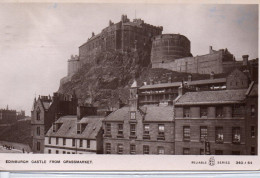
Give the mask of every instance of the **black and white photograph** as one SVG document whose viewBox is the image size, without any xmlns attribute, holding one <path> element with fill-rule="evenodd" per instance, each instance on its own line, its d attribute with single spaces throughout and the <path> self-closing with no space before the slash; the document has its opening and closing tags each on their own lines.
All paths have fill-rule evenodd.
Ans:
<svg viewBox="0 0 260 178">
<path fill-rule="evenodd" d="M 259 169 L 258 146 L 258 60 L 259 4 L 255 4 L 149 3 L 59 3 L 51 2 L 50 3 L 0 3 L 0 59 L 1 63 L 0 78 L 0 169 L 22 166 L 38 166 L 48 164 L 47 169 L 51 169 L 52 164 L 67 163 L 91 165 L 104 159 L 111 159 L 119 165 L 122 158 L 128 160 L 131 165 L 134 159 L 145 163 L 146 158 L 158 159 L 157 164 L 165 164 L 164 159 L 171 160 L 188 170 L 191 165 L 196 169 L 211 168 L 219 166 L 251 169 Z M 107 169 L 116 169 L 112 163 Z M 186 165 L 180 162 L 189 158 Z M 124 169 L 140 169 L 128 166 Z M 127 160 L 123 165 L 128 165 Z"/>
</svg>

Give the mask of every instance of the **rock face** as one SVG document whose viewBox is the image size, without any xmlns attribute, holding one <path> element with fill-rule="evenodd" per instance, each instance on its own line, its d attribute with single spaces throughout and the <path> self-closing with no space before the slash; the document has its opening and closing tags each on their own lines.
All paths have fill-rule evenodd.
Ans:
<svg viewBox="0 0 260 178">
<path fill-rule="evenodd" d="M 58 92 L 66 94 L 71 94 L 75 91 L 76 94 L 79 99 L 80 103 L 90 103 L 101 108 L 106 109 L 112 109 L 117 107 L 119 98 L 124 103 L 128 103 L 129 87 L 135 78 L 140 86 L 144 82 L 149 82 L 150 78 L 157 80 L 163 80 L 167 74 L 167 76 L 171 75 L 172 81 L 180 81 L 185 78 L 187 78 L 187 74 L 180 73 L 171 71 L 166 69 L 151 69 L 150 55 L 151 47 L 147 47 L 146 49 L 141 51 L 125 52 L 123 53 L 118 51 L 102 52 L 97 54 L 95 63 L 90 64 L 86 64 L 74 75 L 70 81 L 61 85 Z"/>
</svg>

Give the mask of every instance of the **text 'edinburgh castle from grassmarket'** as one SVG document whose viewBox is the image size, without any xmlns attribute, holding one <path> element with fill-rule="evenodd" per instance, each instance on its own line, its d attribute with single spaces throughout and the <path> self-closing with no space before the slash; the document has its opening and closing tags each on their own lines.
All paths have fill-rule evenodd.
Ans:
<svg viewBox="0 0 260 178">
<path fill-rule="evenodd" d="M 34 102 L 32 112 L 33 153 L 62 154 L 157 154 L 180 155 L 257 155 L 258 140 L 258 58 L 249 60 L 249 56 L 245 54 L 242 61 L 237 61 L 232 53 L 227 49 L 214 50 L 210 45 L 208 54 L 197 56 L 191 55 L 191 43 L 188 38 L 180 34 L 162 34 L 164 27 L 157 27 L 146 23 L 140 19 L 129 20 L 126 15 L 122 15 L 120 22 L 116 23 L 109 21 L 109 25 L 96 35 L 93 33 L 86 43 L 79 46 L 79 54 L 71 57 L 68 61 L 68 75 L 60 81 L 61 86 L 76 85 L 70 93 L 54 93 L 54 96 L 39 96 Z M 106 84 L 110 82 L 120 83 L 127 93 L 118 95 L 118 104 L 115 109 L 100 107 L 106 96 L 96 95 L 92 90 L 90 97 L 92 102 L 95 98 L 101 105 L 85 102 L 79 102 L 82 96 L 86 95 L 78 86 L 87 85 L 81 81 L 86 76 L 80 76 L 82 70 L 98 71 L 100 60 L 96 57 L 103 52 L 106 56 L 112 55 L 111 59 L 122 61 L 131 58 L 131 64 L 135 75 L 126 84 L 115 77 L 106 78 Z M 137 59 L 141 56 L 143 51 L 148 52 L 149 60 L 149 65 L 136 76 L 135 66 L 141 66 Z M 104 85 L 107 96 L 110 91 L 109 85 Z M 104 76 L 109 76 L 113 72 L 107 73 L 102 71 Z M 122 98 L 128 98 L 123 103 Z M 117 92 L 117 88 L 112 88 Z M 88 68 L 84 68 L 87 64 Z"/>
</svg>

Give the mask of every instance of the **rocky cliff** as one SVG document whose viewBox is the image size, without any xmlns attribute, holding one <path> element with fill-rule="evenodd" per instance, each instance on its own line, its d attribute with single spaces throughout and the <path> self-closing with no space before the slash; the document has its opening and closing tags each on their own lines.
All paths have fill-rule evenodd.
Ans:
<svg viewBox="0 0 260 178">
<path fill-rule="evenodd" d="M 96 57 L 95 63 L 90 64 L 86 64 L 73 76 L 71 81 L 68 82 L 61 85 L 58 92 L 62 93 L 71 94 L 75 91 L 77 96 L 80 100 L 80 103 L 90 103 L 105 109 L 111 109 L 117 107 L 119 97 L 124 103 L 128 102 L 129 91 L 129 87 L 135 78 L 140 86 L 145 82 L 149 82 L 152 78 L 155 82 L 160 80 L 161 81 L 166 79 L 164 78 L 171 76 L 173 82 L 178 81 L 187 80 L 188 73 L 181 73 L 175 72 L 165 69 L 152 69 L 150 61 L 150 47 L 142 51 L 126 52 L 124 53 L 115 51 L 99 53 Z M 202 75 L 197 74 L 193 75 L 194 79 L 204 78 L 208 78 L 208 75 Z"/>
</svg>

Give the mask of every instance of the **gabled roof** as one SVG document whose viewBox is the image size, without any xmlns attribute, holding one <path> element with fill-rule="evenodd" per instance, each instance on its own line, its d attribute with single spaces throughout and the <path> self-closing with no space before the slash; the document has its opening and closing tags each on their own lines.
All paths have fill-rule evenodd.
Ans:
<svg viewBox="0 0 260 178">
<path fill-rule="evenodd" d="M 258 84 L 253 81 L 254 82 L 251 82 L 249 87 L 246 93 L 247 96 L 258 96 Z"/>
<path fill-rule="evenodd" d="M 191 92 L 187 92 L 176 101 L 175 105 L 190 105 L 209 104 L 215 104 L 234 103 L 239 103 L 244 101 L 246 96 L 245 94 L 246 94 L 247 89 L 241 89 L 237 90 L 227 90 L 215 91 L 211 91 Z"/>
<path fill-rule="evenodd" d="M 75 138 L 90 139 L 96 139 L 96 137 L 102 126 L 102 120 L 105 118 L 101 116 L 94 116 L 96 117 L 91 116 L 85 117 L 80 120 L 79 123 L 83 124 L 87 124 L 86 128 L 85 128 L 81 134 L 77 134 L 77 116 L 64 116 L 60 118 L 54 123 L 58 123 L 62 124 L 60 128 L 55 132 L 53 132 L 53 126 L 49 129 L 46 135 L 46 136 L 57 137 Z"/>
</svg>

